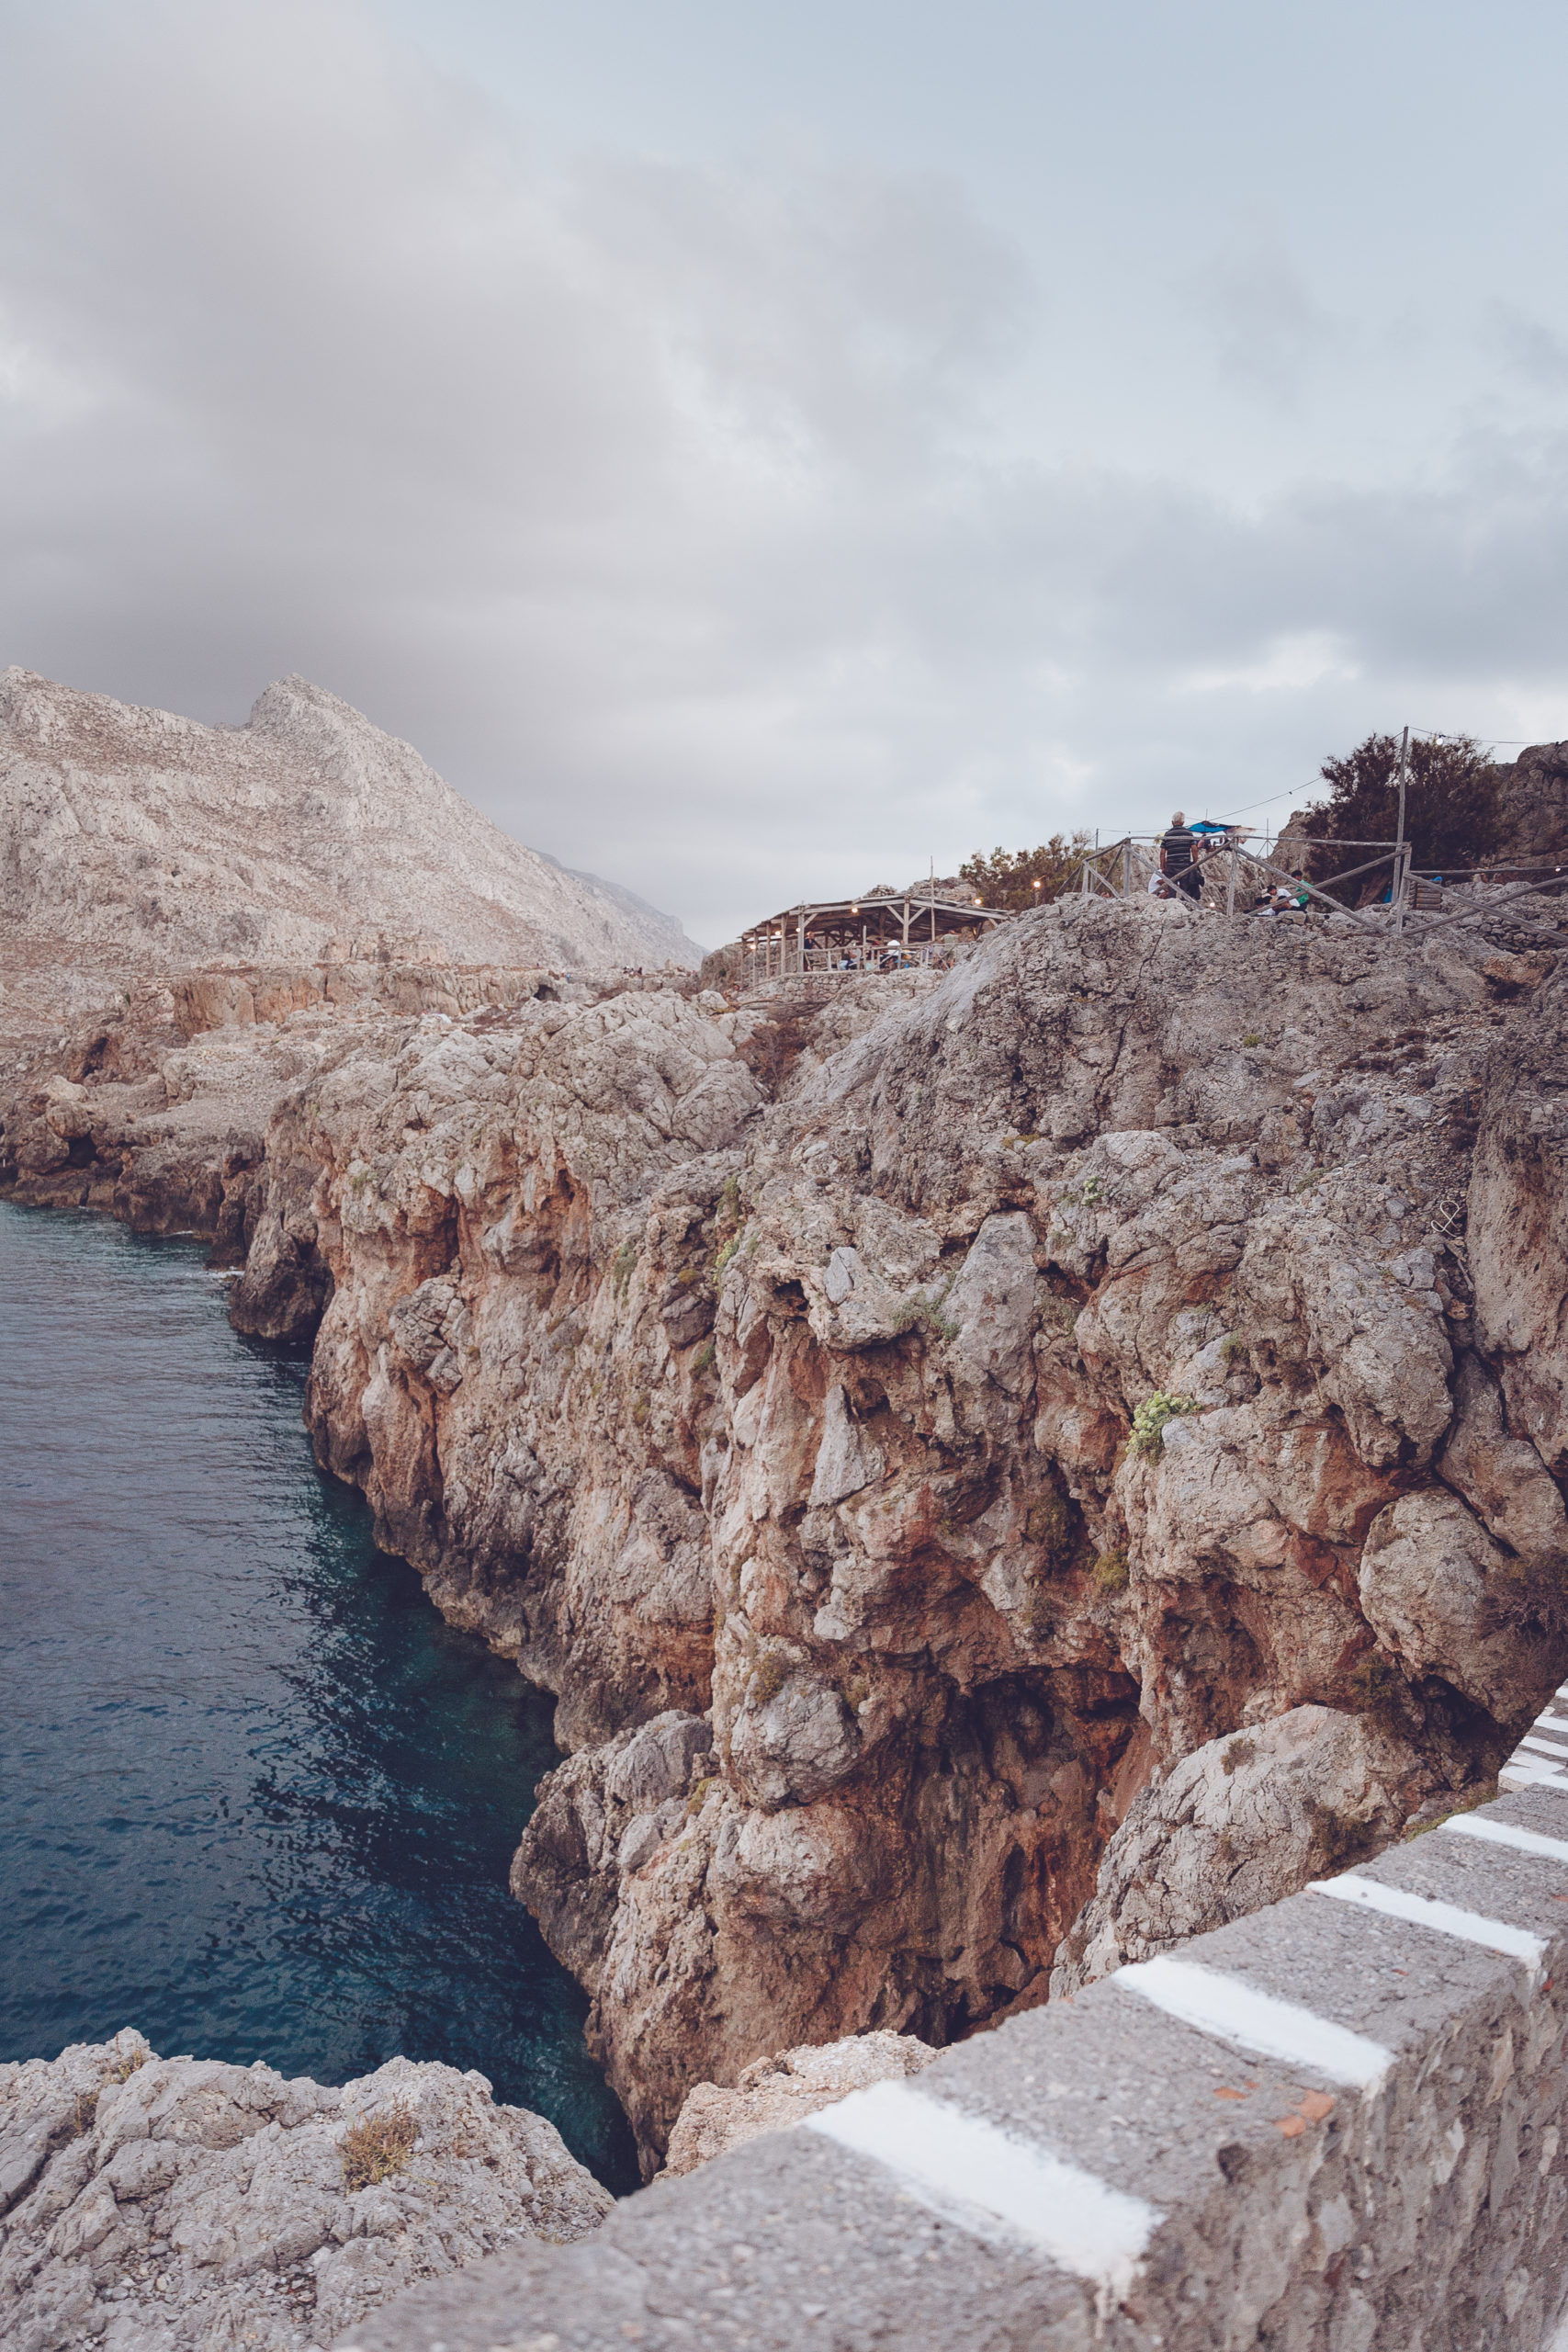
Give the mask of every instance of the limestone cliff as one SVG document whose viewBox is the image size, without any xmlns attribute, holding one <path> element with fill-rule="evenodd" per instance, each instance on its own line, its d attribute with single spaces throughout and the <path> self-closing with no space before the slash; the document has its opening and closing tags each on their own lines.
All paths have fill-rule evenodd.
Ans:
<svg viewBox="0 0 1568 2352">
<path fill-rule="evenodd" d="M 465 801 L 416 754 L 338 698 L 296 677 L 268 685 L 243 727 L 215 727 L 67 688 L 15 667 L 0 673 L 0 1032 L 57 1025 L 60 1017 L 118 1001 L 130 984 L 192 967 L 408 962 L 460 966 L 660 967 L 670 957 L 694 966 L 700 954 L 673 923 L 622 888 L 571 873 L 508 837 Z"/>
<path fill-rule="evenodd" d="M 437 1603 L 559 1695 L 560 1766 L 522 1841 L 514 1883 L 594 1997 L 590 2029 L 653 2165 L 692 2084 L 730 2085 L 769 2052 L 881 2028 L 940 2044 L 1107 1966 L 1264 1902 L 1483 1786 L 1564 1664 L 1560 1091 L 1568 1081 L 1565 990 L 1550 951 L 1517 956 L 1450 930 L 1424 947 L 1306 923 L 1190 925 L 1177 910 L 1071 903 L 1012 925 L 948 975 L 782 984 L 739 1003 L 684 984 L 589 987 L 453 1013 L 299 1012 L 186 1045 L 193 1123 L 223 1055 L 276 1070 L 264 1148 L 220 1197 L 248 1263 L 233 1307 L 243 1328 L 317 1331 L 308 1412 L 322 1460 L 370 1497 L 382 1540 L 417 1563 Z M 6 1112 L 3 1149 L 29 1198 L 133 1194 L 138 1166 L 114 1045 L 74 1078 L 35 1063 Z"/>
</svg>

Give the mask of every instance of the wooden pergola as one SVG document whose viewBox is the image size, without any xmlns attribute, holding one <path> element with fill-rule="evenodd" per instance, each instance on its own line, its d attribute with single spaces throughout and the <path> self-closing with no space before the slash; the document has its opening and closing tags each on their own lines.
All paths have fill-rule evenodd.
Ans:
<svg viewBox="0 0 1568 2352">
<path fill-rule="evenodd" d="M 926 957 L 942 938 L 972 939 L 1015 918 L 1012 910 L 912 892 L 823 902 L 801 902 L 769 917 L 742 934 L 748 980 L 803 972 L 872 968 L 894 949 L 901 959 Z"/>
</svg>

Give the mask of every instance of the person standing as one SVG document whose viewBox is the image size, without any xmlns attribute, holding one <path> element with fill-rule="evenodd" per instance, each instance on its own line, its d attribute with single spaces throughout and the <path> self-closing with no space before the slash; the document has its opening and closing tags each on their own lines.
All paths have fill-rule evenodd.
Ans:
<svg viewBox="0 0 1568 2352">
<path fill-rule="evenodd" d="M 1162 838 L 1159 846 L 1160 872 L 1191 900 L 1197 903 L 1201 892 L 1201 874 L 1198 859 L 1196 837 L 1187 826 L 1184 813 L 1179 810 L 1173 813 L 1169 829 Z"/>
</svg>

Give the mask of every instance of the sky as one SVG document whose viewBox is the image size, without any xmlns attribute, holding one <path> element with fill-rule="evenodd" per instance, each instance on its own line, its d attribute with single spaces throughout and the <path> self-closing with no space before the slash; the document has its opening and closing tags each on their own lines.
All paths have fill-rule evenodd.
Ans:
<svg viewBox="0 0 1568 2352">
<path fill-rule="evenodd" d="M 1404 723 L 1517 745 L 1568 737 L 1568 12 L 1529 0 L 1318 0 L 1308 9 L 1195 0 L 0 0 L 8 131 L 0 156 L 0 659 L 133 702 L 235 722 L 273 676 L 301 673 L 406 739 L 511 833 L 652 899 L 708 945 L 799 898 L 858 892 L 1082 826 L 1111 839 L 1186 812 L 1281 822 L 1328 755 Z"/>
</svg>

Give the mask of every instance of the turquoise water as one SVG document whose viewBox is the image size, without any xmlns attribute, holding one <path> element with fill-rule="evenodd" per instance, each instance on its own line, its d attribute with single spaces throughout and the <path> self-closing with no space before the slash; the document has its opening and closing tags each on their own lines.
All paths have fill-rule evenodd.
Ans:
<svg viewBox="0 0 1568 2352">
<path fill-rule="evenodd" d="M 616 2190 L 637 2179 L 627 2126 L 581 2041 L 585 2001 L 506 1888 L 507 1867 L 538 1778 L 554 1762 L 549 1701 L 431 1607 L 412 1569 L 377 1552 L 362 1498 L 318 1473 L 299 1419 L 306 1365 L 243 1341 L 227 1326 L 224 1289 L 190 1242 L 144 1240 L 105 1220 L 0 1207 L 0 1589 L 7 1666 L 0 1724 L 0 2059 L 42 2055 L 133 2023 L 165 2054 L 188 2052 L 341 2082 L 397 2052 L 482 2070 L 500 2098 L 548 2115 L 577 2155 Z"/>
</svg>

